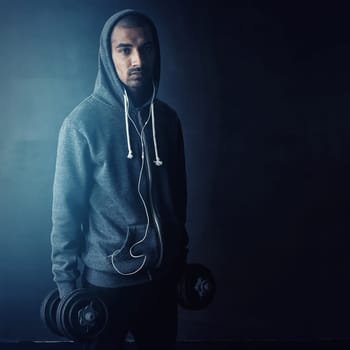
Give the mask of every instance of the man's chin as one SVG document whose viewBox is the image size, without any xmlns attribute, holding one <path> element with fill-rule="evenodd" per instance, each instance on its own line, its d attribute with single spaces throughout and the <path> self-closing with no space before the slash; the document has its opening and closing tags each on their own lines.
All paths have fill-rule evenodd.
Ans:
<svg viewBox="0 0 350 350">
<path fill-rule="evenodd" d="M 133 90 L 142 89 L 147 87 L 151 85 L 151 81 L 150 80 L 140 79 L 133 79 L 128 81 L 127 87 Z"/>
</svg>

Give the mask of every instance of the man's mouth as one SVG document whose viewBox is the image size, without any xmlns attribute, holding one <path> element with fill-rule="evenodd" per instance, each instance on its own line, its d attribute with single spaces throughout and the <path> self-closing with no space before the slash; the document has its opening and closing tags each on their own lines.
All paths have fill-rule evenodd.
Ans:
<svg viewBox="0 0 350 350">
<path fill-rule="evenodd" d="M 143 72 L 141 71 L 133 71 L 135 72 L 131 72 L 130 75 L 131 76 L 138 77 L 142 77 L 143 76 Z"/>
</svg>

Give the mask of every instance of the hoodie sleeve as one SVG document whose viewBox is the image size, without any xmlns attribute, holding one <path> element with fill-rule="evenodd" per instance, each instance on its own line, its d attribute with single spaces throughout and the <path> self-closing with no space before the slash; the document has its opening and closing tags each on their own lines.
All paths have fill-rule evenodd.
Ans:
<svg viewBox="0 0 350 350">
<path fill-rule="evenodd" d="M 178 196 L 177 205 L 178 215 L 182 224 L 184 228 L 182 244 L 183 248 L 182 255 L 182 263 L 186 265 L 187 259 L 189 239 L 186 227 L 187 209 L 187 181 L 185 161 L 184 143 L 183 136 L 182 127 L 178 118 L 178 167 L 177 165 L 178 172 L 176 177 L 178 185 L 178 190 L 177 192 Z"/>
<path fill-rule="evenodd" d="M 76 280 L 80 274 L 78 267 L 78 261 L 83 243 L 82 226 L 87 213 L 87 198 L 88 180 L 90 172 L 88 171 L 89 161 L 88 145 L 85 137 L 77 130 L 70 123 L 67 118 L 63 123 L 59 133 L 58 142 L 55 174 L 54 178 L 53 191 L 52 220 L 51 243 L 52 250 L 51 254 L 52 268 L 53 275 L 61 298 L 76 288 Z"/>
</svg>

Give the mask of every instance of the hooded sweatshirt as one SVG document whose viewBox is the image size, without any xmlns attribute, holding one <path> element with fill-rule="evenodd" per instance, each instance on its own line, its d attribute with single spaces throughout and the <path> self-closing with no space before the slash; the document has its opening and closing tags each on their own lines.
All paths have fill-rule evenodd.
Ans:
<svg viewBox="0 0 350 350">
<path fill-rule="evenodd" d="M 160 54 L 157 30 L 149 19 L 156 53 L 155 66 L 153 73 L 153 94 L 145 104 L 139 107 L 134 106 L 117 75 L 111 58 L 110 37 L 115 24 L 123 17 L 137 12 L 133 10 L 123 10 L 110 17 L 105 24 L 101 33 L 98 60 L 98 72 L 93 93 L 80 103 L 64 120 L 59 132 L 53 192 L 51 244 L 52 272 L 61 297 L 77 288 L 77 279 L 81 274 L 79 261 L 83 263 L 85 280 L 95 285 L 105 287 L 119 287 L 145 283 L 166 276 L 176 275 L 177 267 L 186 260 L 188 237 L 185 226 L 186 216 L 186 178 L 182 129 L 176 112 L 165 103 L 156 98 L 160 74 Z"/>
</svg>

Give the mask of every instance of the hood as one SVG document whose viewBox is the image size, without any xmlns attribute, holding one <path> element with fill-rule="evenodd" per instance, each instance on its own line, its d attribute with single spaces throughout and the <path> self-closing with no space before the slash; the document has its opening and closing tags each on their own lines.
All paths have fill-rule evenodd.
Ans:
<svg viewBox="0 0 350 350">
<path fill-rule="evenodd" d="M 117 104 L 124 106 L 124 86 L 118 77 L 113 64 L 110 45 L 110 39 L 111 33 L 115 25 L 119 20 L 127 15 L 136 14 L 143 16 L 149 21 L 154 40 L 156 52 L 155 66 L 154 68 L 153 79 L 155 86 L 155 93 L 158 89 L 160 76 L 160 56 L 159 41 L 157 31 L 153 23 L 150 18 L 141 13 L 131 9 L 127 9 L 116 13 L 107 20 L 102 30 L 100 37 L 100 44 L 98 58 L 98 71 L 93 94 L 97 97 L 104 101 L 104 102 L 113 106 Z"/>
<path fill-rule="evenodd" d="M 134 10 L 129 9 L 113 14 L 106 22 L 102 30 L 100 38 L 100 45 L 98 59 L 98 71 L 93 94 L 95 96 L 104 102 L 115 107 L 124 108 L 124 113 L 126 133 L 126 140 L 128 148 L 127 158 L 132 160 L 133 156 L 132 145 L 129 129 L 129 120 L 141 139 L 143 131 L 151 117 L 153 140 L 155 155 L 154 163 L 160 167 L 163 163 L 160 159 L 158 152 L 156 133 L 154 107 L 154 103 L 159 84 L 160 72 L 160 54 L 158 34 L 152 21 L 146 16 Z M 138 130 L 135 121 L 131 118 L 129 113 L 130 107 L 134 107 L 129 99 L 126 91 L 115 70 L 111 54 L 110 41 L 111 33 L 116 23 L 122 18 L 131 14 L 137 14 L 146 18 L 149 23 L 153 37 L 156 52 L 155 65 L 153 72 L 153 92 L 148 101 L 142 107 L 149 104 L 149 114 L 147 119 L 141 130 Z"/>
</svg>

